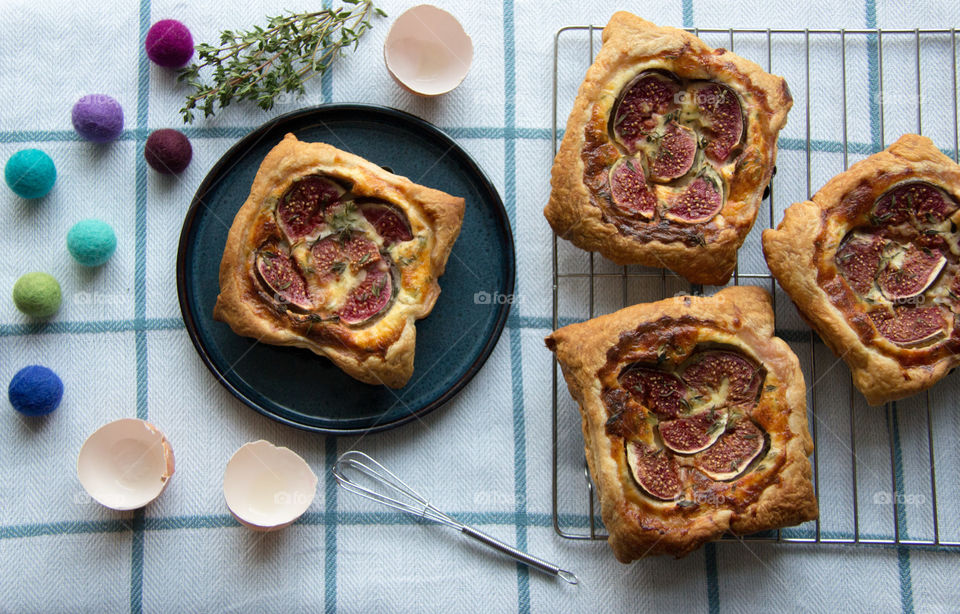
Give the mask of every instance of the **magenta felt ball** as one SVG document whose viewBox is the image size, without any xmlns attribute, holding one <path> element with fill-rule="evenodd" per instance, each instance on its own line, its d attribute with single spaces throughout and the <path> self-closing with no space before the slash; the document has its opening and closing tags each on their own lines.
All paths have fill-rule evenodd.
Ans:
<svg viewBox="0 0 960 614">
<path fill-rule="evenodd" d="M 90 94 L 82 97 L 74 104 L 72 111 L 72 122 L 75 129 L 81 137 L 87 140 L 99 143 L 111 142 L 122 134 L 124 120 L 122 106 L 113 98 L 104 94 Z"/>
<path fill-rule="evenodd" d="M 173 129 L 161 129 L 152 132 L 145 143 L 144 156 L 148 164 L 156 171 L 163 174 L 177 174 L 186 169 L 192 159 L 192 149 L 189 139 L 182 133 Z"/>
<path fill-rule="evenodd" d="M 171 68 L 178 68 L 184 66 L 192 57 L 194 49 L 192 36 L 188 28 L 182 23 L 176 20 L 167 19 L 156 22 L 148 31 L 145 42 L 146 53 L 149 59 L 160 66 Z"/>
</svg>

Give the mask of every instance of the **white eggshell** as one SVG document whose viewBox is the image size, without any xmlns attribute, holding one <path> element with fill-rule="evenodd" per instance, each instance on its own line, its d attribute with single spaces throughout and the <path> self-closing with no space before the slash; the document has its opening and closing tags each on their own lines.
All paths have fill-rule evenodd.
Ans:
<svg viewBox="0 0 960 614">
<path fill-rule="evenodd" d="M 86 439 L 78 455 L 77 470 L 80 482 L 89 495 L 104 506 L 117 510 L 128 510 L 140 508 L 155 500 L 163 491 L 175 470 L 175 462 L 172 449 L 163 433 L 150 423 L 139 419 L 127 418 L 111 422 L 101 427 Z"/>
<path fill-rule="evenodd" d="M 435 96 L 449 92 L 462 82 L 470 68 L 473 56 L 472 40 L 455 17 L 446 11 L 431 5 L 418 5 L 401 14 L 392 25 L 384 44 L 384 57 L 388 71 L 399 84 L 413 93 L 425 96 Z"/>
<path fill-rule="evenodd" d="M 276 446 L 264 440 L 244 444 L 230 459 L 224 473 L 223 490 L 227 505 L 232 515 L 243 525 L 258 531 L 276 530 L 290 525 L 308 509 L 315 497 L 318 479 L 304 459 L 287 448 Z"/>
</svg>

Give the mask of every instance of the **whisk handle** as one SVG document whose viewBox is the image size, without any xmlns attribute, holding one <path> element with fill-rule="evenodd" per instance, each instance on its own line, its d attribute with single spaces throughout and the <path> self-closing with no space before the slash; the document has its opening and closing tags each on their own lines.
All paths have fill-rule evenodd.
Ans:
<svg viewBox="0 0 960 614">
<path fill-rule="evenodd" d="M 551 575 L 558 576 L 572 584 L 577 584 L 576 576 L 548 562 L 513 547 L 489 535 L 469 526 L 463 526 L 460 530 L 464 534 L 524 564 Z"/>
</svg>

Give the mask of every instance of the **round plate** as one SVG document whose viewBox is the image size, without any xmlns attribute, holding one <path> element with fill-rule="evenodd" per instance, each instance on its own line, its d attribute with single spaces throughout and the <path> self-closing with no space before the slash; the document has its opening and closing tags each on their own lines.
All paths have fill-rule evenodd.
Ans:
<svg viewBox="0 0 960 614">
<path fill-rule="evenodd" d="M 178 294 L 182 315 L 191 339 L 205 364 L 228 390 L 251 408 L 283 423 L 313 431 L 340 434 L 382 430 L 403 424 L 444 404 L 469 382 L 487 360 L 506 323 L 515 281 L 515 253 L 509 221 L 497 191 L 473 159 L 448 136 L 428 122 L 399 110 L 365 105 L 327 105 L 285 114 L 263 125 L 234 145 L 214 166 L 197 191 L 182 227 L 177 263 Z M 212 313 L 219 289 L 218 270 L 231 222 L 248 195 L 254 177 L 264 157 L 289 131 L 303 141 L 322 141 L 351 152 L 424 185 L 466 198 L 466 209 L 462 229 L 440 281 L 441 294 L 431 314 L 418 322 L 414 373 L 408 385 L 398 390 L 364 384 L 346 375 L 328 360 L 304 349 L 274 346 L 234 334 L 228 325 L 213 320 Z"/>
</svg>

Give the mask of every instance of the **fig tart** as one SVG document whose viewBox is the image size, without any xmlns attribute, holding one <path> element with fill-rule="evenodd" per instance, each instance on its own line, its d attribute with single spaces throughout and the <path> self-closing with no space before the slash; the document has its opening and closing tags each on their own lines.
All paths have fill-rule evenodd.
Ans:
<svg viewBox="0 0 960 614">
<path fill-rule="evenodd" d="M 464 200 L 411 182 L 359 157 L 323 143 L 306 143 L 289 134 L 267 154 L 254 179 L 250 194 L 233 221 L 220 266 L 220 290 L 213 317 L 230 325 L 234 332 L 269 344 L 302 347 L 331 360 L 344 372 L 363 382 L 401 388 L 413 373 L 416 332 L 414 322 L 430 314 L 441 289 L 438 284 L 464 217 Z"/>
</svg>

